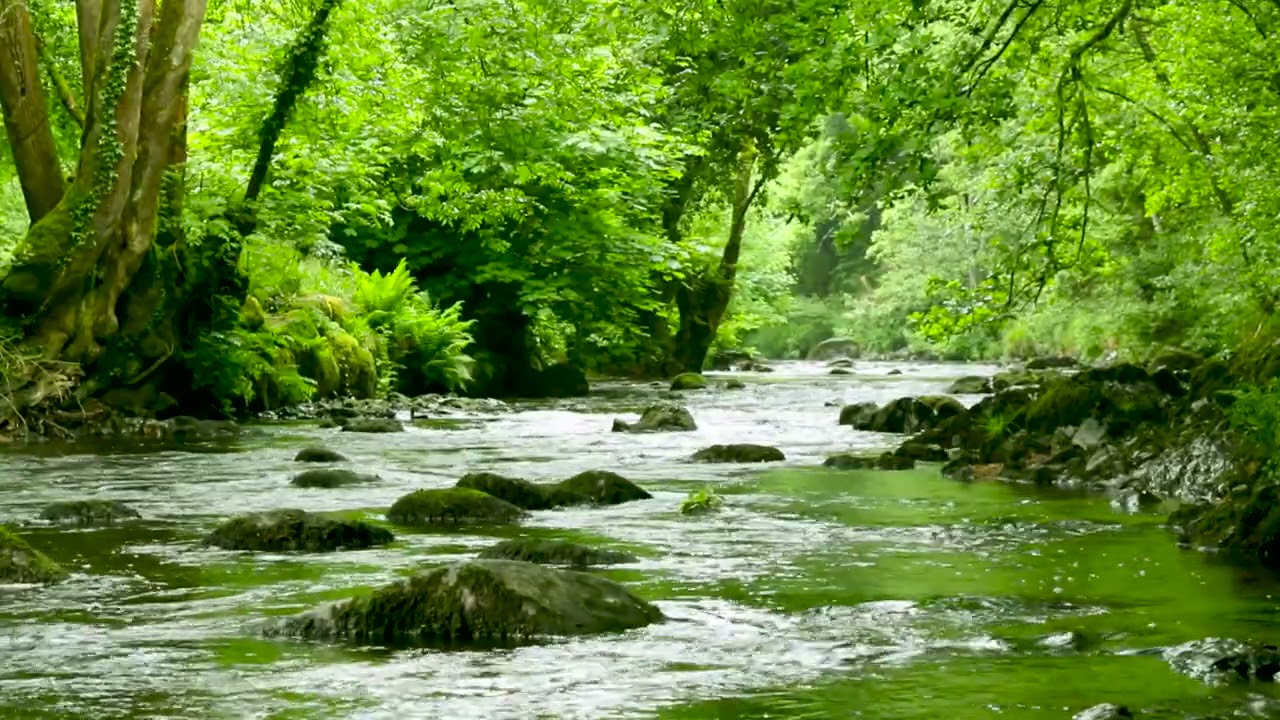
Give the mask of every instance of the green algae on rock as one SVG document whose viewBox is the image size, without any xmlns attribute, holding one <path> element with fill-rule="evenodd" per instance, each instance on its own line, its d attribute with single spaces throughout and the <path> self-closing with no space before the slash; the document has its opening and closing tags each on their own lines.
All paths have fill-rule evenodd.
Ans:
<svg viewBox="0 0 1280 720">
<path fill-rule="evenodd" d="M 506 501 L 475 489 L 455 487 L 451 488 L 419 490 L 400 497 L 387 512 L 387 517 L 391 522 L 409 527 L 429 528 L 465 525 L 503 525 L 516 523 L 528 515 L 524 510 Z"/>
<path fill-rule="evenodd" d="M 481 491 L 526 510 L 542 510 L 554 508 L 558 504 L 551 492 L 551 486 L 537 484 L 524 479 L 508 477 L 489 472 L 466 473 L 457 483 L 455 487 Z"/>
<path fill-rule="evenodd" d="M 376 481 L 378 477 L 373 475 L 358 473 L 351 470 L 338 468 L 319 468 L 305 471 L 297 475 L 292 479 L 290 484 L 297 487 L 312 488 L 333 488 Z"/>
<path fill-rule="evenodd" d="M 707 388 L 707 381 L 705 377 L 699 373 L 688 372 L 677 375 L 673 379 L 670 386 L 670 390 L 675 391 L 702 389 Z"/>
<path fill-rule="evenodd" d="M 347 459 L 344 455 L 328 448 L 316 446 L 301 449 L 293 459 L 297 462 L 315 462 L 326 463 L 347 461 Z"/>
<path fill-rule="evenodd" d="M 392 542 L 395 538 L 388 529 L 362 521 L 349 521 L 306 512 L 298 509 L 284 509 L 238 516 L 222 524 L 204 539 L 204 543 L 230 550 L 322 552 L 363 549 Z"/>
<path fill-rule="evenodd" d="M 629 480 L 616 473 L 603 470 L 592 470 L 580 473 L 550 487 L 554 500 L 561 505 L 593 504 L 598 505 L 614 505 L 636 500 L 651 499 L 652 495 Z"/>
<path fill-rule="evenodd" d="M 368 595 L 333 603 L 303 614 L 276 621 L 263 629 L 266 635 L 383 646 L 484 645 L 535 642 L 542 639 L 625 631 L 663 620 L 662 612 L 618 583 L 589 573 L 551 568 L 534 563 L 508 560 L 473 560 L 436 568 L 381 588 Z"/>
<path fill-rule="evenodd" d="M 42 520 L 63 524 L 86 525 L 109 524 L 123 520 L 140 518 L 138 511 L 119 501 L 113 500 L 80 500 L 53 503 L 45 508 L 38 517 Z"/>
<path fill-rule="evenodd" d="M 56 582 L 66 578 L 69 574 L 56 563 L 30 545 L 7 527 L 0 525 L 0 583 L 45 584 Z"/>
<path fill-rule="evenodd" d="M 754 444 L 717 444 L 695 452 L 691 458 L 693 462 L 708 463 L 753 463 L 776 462 L 785 460 L 785 456 L 779 449 L 769 446 Z"/>
<path fill-rule="evenodd" d="M 629 553 L 597 548 L 561 539 L 523 537 L 503 541 L 480 552 L 478 557 L 482 559 L 496 559 L 515 560 L 550 565 L 565 565 L 575 567 L 584 567 L 634 562 L 639 558 Z"/>
<path fill-rule="evenodd" d="M 688 410 L 678 405 L 663 404 L 648 407 L 643 411 L 639 420 L 634 423 L 628 423 L 618 418 L 613 421 L 612 432 L 627 432 L 634 433 L 676 431 L 697 431 L 697 425 Z"/>
</svg>

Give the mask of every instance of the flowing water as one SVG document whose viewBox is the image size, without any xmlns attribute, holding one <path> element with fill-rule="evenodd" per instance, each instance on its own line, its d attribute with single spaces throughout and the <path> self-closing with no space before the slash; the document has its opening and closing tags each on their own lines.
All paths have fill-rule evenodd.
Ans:
<svg viewBox="0 0 1280 720">
<path fill-rule="evenodd" d="M 608 432 L 613 416 L 629 417 L 664 390 L 646 385 L 606 384 L 589 400 L 519 405 L 513 413 L 417 425 L 398 435 L 358 435 L 304 425 L 256 427 L 234 443 L 219 447 L 85 453 L 52 446 L 0 455 L 0 519 L 23 524 L 51 501 L 92 497 L 125 501 L 145 519 L 101 529 L 24 528 L 27 539 L 75 572 L 71 581 L 49 587 L 0 587 L 0 718 L 277 718 L 1063 718 L 1098 702 L 1120 702 L 1150 718 L 1265 717 L 1276 696 L 1270 686 L 1213 687 L 1178 674 L 1150 649 L 1207 637 L 1274 639 L 1280 588 L 1274 579 L 1177 548 L 1157 514 L 1122 514 L 1100 498 L 990 483 L 962 484 L 943 479 L 935 466 L 895 473 L 825 471 L 819 463 L 830 452 L 889 447 L 895 438 L 837 426 L 835 404 L 941 391 L 954 376 L 994 370 L 972 366 L 904 365 L 905 375 L 887 375 L 890 365 L 864 362 L 854 375 L 832 377 L 821 366 L 797 363 L 747 378 L 747 390 L 690 392 L 685 398 L 700 431 L 633 436 Z M 467 556 L 498 538 L 522 533 L 562 537 L 633 551 L 641 561 L 601 571 L 658 604 L 671 621 L 635 631 L 514 649 L 466 652 L 358 649 L 259 638 L 254 628 L 264 620 L 388 582 L 431 563 Z M 345 511 L 375 519 L 399 496 L 416 488 L 449 486 L 465 471 L 482 470 L 552 481 L 591 468 L 615 469 L 650 490 L 655 499 L 613 507 L 537 513 L 519 529 L 447 534 L 399 532 L 396 544 L 375 550 L 318 555 L 250 554 L 203 548 L 198 539 L 229 514 L 283 507 Z M 339 450 L 381 481 L 352 489 L 300 489 L 289 486 L 295 450 L 319 442 Z M 771 466 L 697 465 L 685 461 L 694 450 L 723 441 L 778 445 L 789 459 Z M 726 499 L 722 513 L 684 518 L 677 509 L 688 492 L 708 485 Z"/>
</svg>

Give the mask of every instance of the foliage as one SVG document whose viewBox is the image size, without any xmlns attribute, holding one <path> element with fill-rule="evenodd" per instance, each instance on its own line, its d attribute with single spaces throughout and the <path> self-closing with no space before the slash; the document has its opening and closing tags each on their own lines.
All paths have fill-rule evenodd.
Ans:
<svg viewBox="0 0 1280 720">
<path fill-rule="evenodd" d="M 705 488 L 691 491 L 689 495 L 681 504 L 680 512 L 685 515 L 700 515 L 709 513 L 720 509 L 723 504 L 723 499 L 710 488 Z"/>
<path fill-rule="evenodd" d="M 1261 385 L 1250 385 L 1239 388 L 1233 392 L 1235 399 L 1229 410 L 1229 418 L 1232 426 L 1243 434 L 1258 447 L 1266 450 L 1270 455 L 1269 469 L 1272 473 L 1280 469 L 1280 378 L 1273 378 Z"/>
</svg>

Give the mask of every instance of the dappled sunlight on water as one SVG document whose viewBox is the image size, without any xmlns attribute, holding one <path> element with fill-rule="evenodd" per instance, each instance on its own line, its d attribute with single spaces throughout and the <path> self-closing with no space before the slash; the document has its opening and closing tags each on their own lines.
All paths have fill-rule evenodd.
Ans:
<svg viewBox="0 0 1280 720">
<path fill-rule="evenodd" d="M 747 389 L 698 391 L 681 396 L 699 424 L 698 432 L 633 435 L 609 432 L 614 416 L 631 420 L 666 387 L 604 382 L 591 399 L 517 404 L 517 411 L 382 435 L 361 435 L 303 425 L 257 427 L 224 446 L 95 454 L 56 445 L 0 455 L 0 519 L 26 524 L 50 501 L 89 497 L 122 500 L 141 511 L 144 521 L 87 531 L 29 526 L 23 534 L 74 573 L 68 582 L 46 588 L 0 588 L 0 717 L 531 718 L 673 717 L 1062 718 L 1095 702 L 1120 702 L 1160 718 L 1255 705 L 1268 687 L 1211 689 L 1176 673 L 1143 650 L 1209 636 L 1273 639 L 1280 587 L 1266 574 L 1243 572 L 1178 549 L 1156 515 L 1118 515 L 1104 499 L 1004 485 L 947 482 L 934 467 L 896 473 L 828 471 L 817 467 L 828 453 L 888 448 L 896 438 L 837 426 L 838 404 L 941 392 L 955 376 L 994 372 L 994 367 L 860 362 L 854 375 L 830 376 L 823 365 L 794 363 L 767 375 L 743 375 Z M 638 561 L 600 571 L 658 604 L 670 621 L 623 634 L 494 651 L 384 651 L 261 639 L 255 632 L 265 620 L 359 592 L 520 534 L 560 537 L 632 551 Z M 201 547 L 200 537 L 230 514 L 284 507 L 347 511 L 377 520 L 396 498 L 414 489 L 451 486 L 463 473 L 482 469 L 550 482 L 593 468 L 613 469 L 643 484 L 655 498 L 619 506 L 539 512 L 518 528 L 436 534 L 404 532 L 387 548 L 325 555 L 249 554 Z M 293 489 L 296 449 L 322 443 L 347 454 L 352 468 L 380 476 L 375 483 L 337 489 Z M 788 460 L 769 466 L 690 464 L 693 451 L 727 441 L 779 446 Z M 723 511 L 694 519 L 678 513 L 683 497 L 706 484 L 725 497 Z M 732 374 L 711 373 L 713 387 Z"/>
</svg>

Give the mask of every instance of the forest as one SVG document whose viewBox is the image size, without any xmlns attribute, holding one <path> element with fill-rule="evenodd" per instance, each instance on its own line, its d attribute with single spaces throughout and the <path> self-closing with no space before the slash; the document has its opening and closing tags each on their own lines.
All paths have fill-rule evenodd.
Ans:
<svg viewBox="0 0 1280 720">
<path fill-rule="evenodd" d="M 1280 233 L 1280 5 L 1270 0 L 1095 1 L 1005 0 L 731 0 L 649 3 L 530 0 L 291 0 L 258 4 L 237 0 L 2 0 L 0 86 L 8 143 L 0 147 L 0 295 L 5 309 L 0 354 L 8 424 L 41 407 L 94 398 L 138 414 L 236 415 L 319 397 L 452 391 L 485 396 L 554 396 L 580 392 L 587 376 L 671 377 L 741 351 L 796 358 L 827 337 L 850 338 L 865 357 L 1140 359 L 1167 345 L 1216 354 L 1273 331 Z"/>
</svg>

